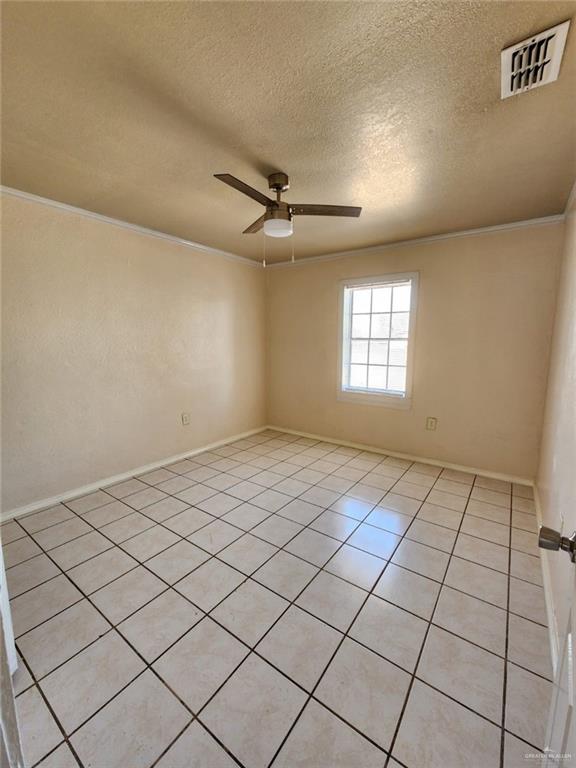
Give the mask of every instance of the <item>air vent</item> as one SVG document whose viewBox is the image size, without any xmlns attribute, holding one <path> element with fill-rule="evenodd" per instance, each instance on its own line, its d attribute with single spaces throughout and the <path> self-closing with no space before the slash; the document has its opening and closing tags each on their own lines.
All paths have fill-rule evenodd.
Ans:
<svg viewBox="0 0 576 768">
<path fill-rule="evenodd" d="M 562 56 L 568 32 L 570 21 L 567 21 L 520 42 L 506 49 L 501 52 L 501 98 L 504 99 L 553 82 L 558 78 Z"/>
</svg>

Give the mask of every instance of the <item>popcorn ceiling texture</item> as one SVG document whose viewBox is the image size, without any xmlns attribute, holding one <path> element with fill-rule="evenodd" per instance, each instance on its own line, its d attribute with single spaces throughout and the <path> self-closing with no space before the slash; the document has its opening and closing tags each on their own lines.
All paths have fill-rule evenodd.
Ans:
<svg viewBox="0 0 576 768">
<path fill-rule="evenodd" d="M 363 205 L 361 220 L 298 218 L 294 238 L 297 258 L 563 212 L 573 179 L 575 154 L 576 35 L 571 30 L 558 82 L 520 97 L 500 101 L 500 49 L 573 15 L 574 4 L 565 2 L 354 2 L 24 3 L 3 3 L 3 184 L 253 258 L 262 257 L 262 237 L 240 234 L 263 211 L 259 205 L 211 178 L 214 172 L 230 172 L 266 192 L 266 174 L 279 169 L 291 174 L 289 201 Z M 269 262 L 288 259 L 290 243 L 267 241 Z"/>
</svg>

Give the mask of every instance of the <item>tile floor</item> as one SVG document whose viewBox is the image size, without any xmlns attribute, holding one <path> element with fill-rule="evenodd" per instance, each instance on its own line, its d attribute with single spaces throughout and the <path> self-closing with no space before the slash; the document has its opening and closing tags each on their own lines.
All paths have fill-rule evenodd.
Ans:
<svg viewBox="0 0 576 768">
<path fill-rule="evenodd" d="M 280 768 L 514 768 L 527 764 L 523 754 L 542 751 L 551 685 L 551 670 L 532 492 L 527 487 L 271 431 L 267 431 L 1 526 L 18 652 L 24 661 L 15 678 L 27 765 L 48 768 L 229 768 Z"/>
</svg>

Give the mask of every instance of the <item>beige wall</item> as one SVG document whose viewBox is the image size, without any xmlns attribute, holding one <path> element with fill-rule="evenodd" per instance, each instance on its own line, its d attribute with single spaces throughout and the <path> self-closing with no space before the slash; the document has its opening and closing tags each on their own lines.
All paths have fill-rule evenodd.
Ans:
<svg viewBox="0 0 576 768">
<path fill-rule="evenodd" d="M 573 202 L 568 214 L 565 226 L 565 238 L 556 317 L 554 331 L 540 461 L 537 483 L 544 524 L 561 531 L 569 537 L 576 528 L 576 198 Z M 574 580 L 574 567 L 565 553 L 546 553 L 551 575 L 552 601 L 558 630 L 562 634 L 565 629 Z"/>
<path fill-rule="evenodd" d="M 270 424 L 526 478 L 534 477 L 537 463 L 563 224 L 557 223 L 384 249 L 375 255 L 363 255 L 267 270 L 269 398 L 268 419 Z M 339 281 L 347 278 L 413 271 L 420 272 L 419 301 L 415 342 L 413 405 L 409 411 L 337 401 L 338 307 Z M 425 417 L 438 417 L 437 432 L 425 431 Z"/>
<path fill-rule="evenodd" d="M 4 512 L 265 424 L 264 341 L 264 275 L 261 269 L 29 201 L 3 195 L 3 487 Z M 192 426 L 181 426 L 182 411 L 191 413 Z"/>
</svg>

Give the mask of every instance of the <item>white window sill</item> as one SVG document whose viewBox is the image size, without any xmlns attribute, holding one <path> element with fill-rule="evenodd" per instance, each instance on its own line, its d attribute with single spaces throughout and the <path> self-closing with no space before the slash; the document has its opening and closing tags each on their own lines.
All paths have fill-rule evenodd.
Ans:
<svg viewBox="0 0 576 768">
<path fill-rule="evenodd" d="M 373 405 L 406 410 L 411 408 L 411 400 L 409 397 L 384 393 L 366 392 L 367 391 L 348 389 L 339 389 L 337 396 L 337 400 L 345 402 L 351 402 L 366 405 Z"/>
</svg>

